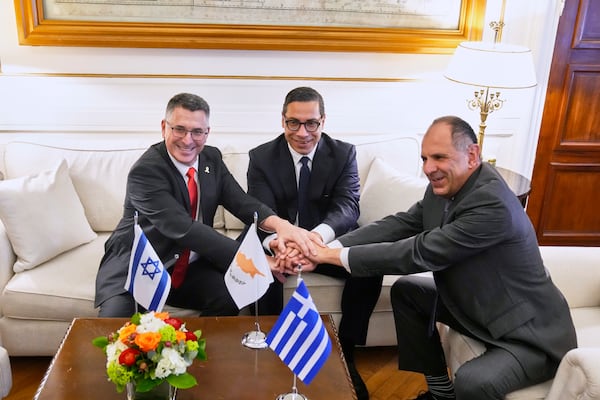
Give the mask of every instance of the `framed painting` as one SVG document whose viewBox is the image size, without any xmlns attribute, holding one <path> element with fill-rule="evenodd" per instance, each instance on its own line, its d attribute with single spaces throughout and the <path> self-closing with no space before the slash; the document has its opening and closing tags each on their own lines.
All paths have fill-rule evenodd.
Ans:
<svg viewBox="0 0 600 400">
<path fill-rule="evenodd" d="M 460 41 L 481 39 L 486 0 L 404 0 L 400 1 L 346 0 L 135 0 L 14 0 L 20 45 L 106 47 L 265 50 L 372 52 L 419 53 L 452 53 Z"/>
</svg>

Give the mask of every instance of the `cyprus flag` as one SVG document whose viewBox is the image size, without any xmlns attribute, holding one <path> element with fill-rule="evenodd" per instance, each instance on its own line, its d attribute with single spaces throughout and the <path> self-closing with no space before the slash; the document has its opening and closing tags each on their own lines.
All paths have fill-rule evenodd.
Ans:
<svg viewBox="0 0 600 400">
<path fill-rule="evenodd" d="M 230 293 L 236 304 L 240 309 L 257 300 L 264 295 L 273 279 L 272 274 L 262 247 L 256 232 L 256 225 L 253 223 L 248 230 L 224 277 L 225 283 Z"/>
</svg>

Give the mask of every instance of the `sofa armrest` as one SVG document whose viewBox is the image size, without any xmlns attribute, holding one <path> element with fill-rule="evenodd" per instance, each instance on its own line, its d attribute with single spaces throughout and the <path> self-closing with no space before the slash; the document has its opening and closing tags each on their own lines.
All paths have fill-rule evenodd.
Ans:
<svg viewBox="0 0 600 400">
<path fill-rule="evenodd" d="M 592 307 L 600 306 L 600 275 L 598 271 L 600 256 L 600 246 L 585 247 L 567 246 L 540 246 L 540 250 L 545 266 L 548 270 L 554 283 L 561 291 L 569 304 L 569 308 Z"/>
<path fill-rule="evenodd" d="M 16 260 L 16 256 L 13 251 L 12 247 L 7 235 L 4 225 L 0 221 L 0 292 L 2 291 L 8 282 L 14 274 L 13 270 L 13 266 Z"/>
<path fill-rule="evenodd" d="M 569 351 L 563 358 L 560 364 L 550 391 L 546 400 L 600 400 L 600 348 L 577 348 Z"/>
</svg>

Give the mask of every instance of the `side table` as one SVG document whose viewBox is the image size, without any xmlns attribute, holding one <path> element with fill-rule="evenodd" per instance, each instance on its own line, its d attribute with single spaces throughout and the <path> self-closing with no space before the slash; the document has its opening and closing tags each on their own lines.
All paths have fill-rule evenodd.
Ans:
<svg viewBox="0 0 600 400">
<path fill-rule="evenodd" d="M 501 167 L 495 166 L 497 170 L 504 179 L 520 201 L 523 207 L 526 208 L 527 200 L 531 190 L 531 181 L 522 175 L 510 170 Z"/>
</svg>

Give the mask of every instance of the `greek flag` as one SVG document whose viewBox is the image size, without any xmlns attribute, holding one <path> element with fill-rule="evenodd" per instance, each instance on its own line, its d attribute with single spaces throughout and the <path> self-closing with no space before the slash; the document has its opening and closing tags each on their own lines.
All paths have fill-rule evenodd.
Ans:
<svg viewBox="0 0 600 400">
<path fill-rule="evenodd" d="M 135 222 L 134 227 L 134 240 L 132 248 L 128 275 L 125 285 L 125 289 L 129 291 L 133 296 L 136 302 L 149 311 L 161 311 L 167 299 L 171 286 L 171 279 L 158 256 L 139 225 Z"/>
<path fill-rule="evenodd" d="M 267 336 L 266 341 L 269 346 L 294 373 L 308 386 L 326 361 L 331 351 L 331 342 L 322 320 L 304 282 L 298 277 L 299 282 L 298 286 L 270 332 Z"/>
</svg>

